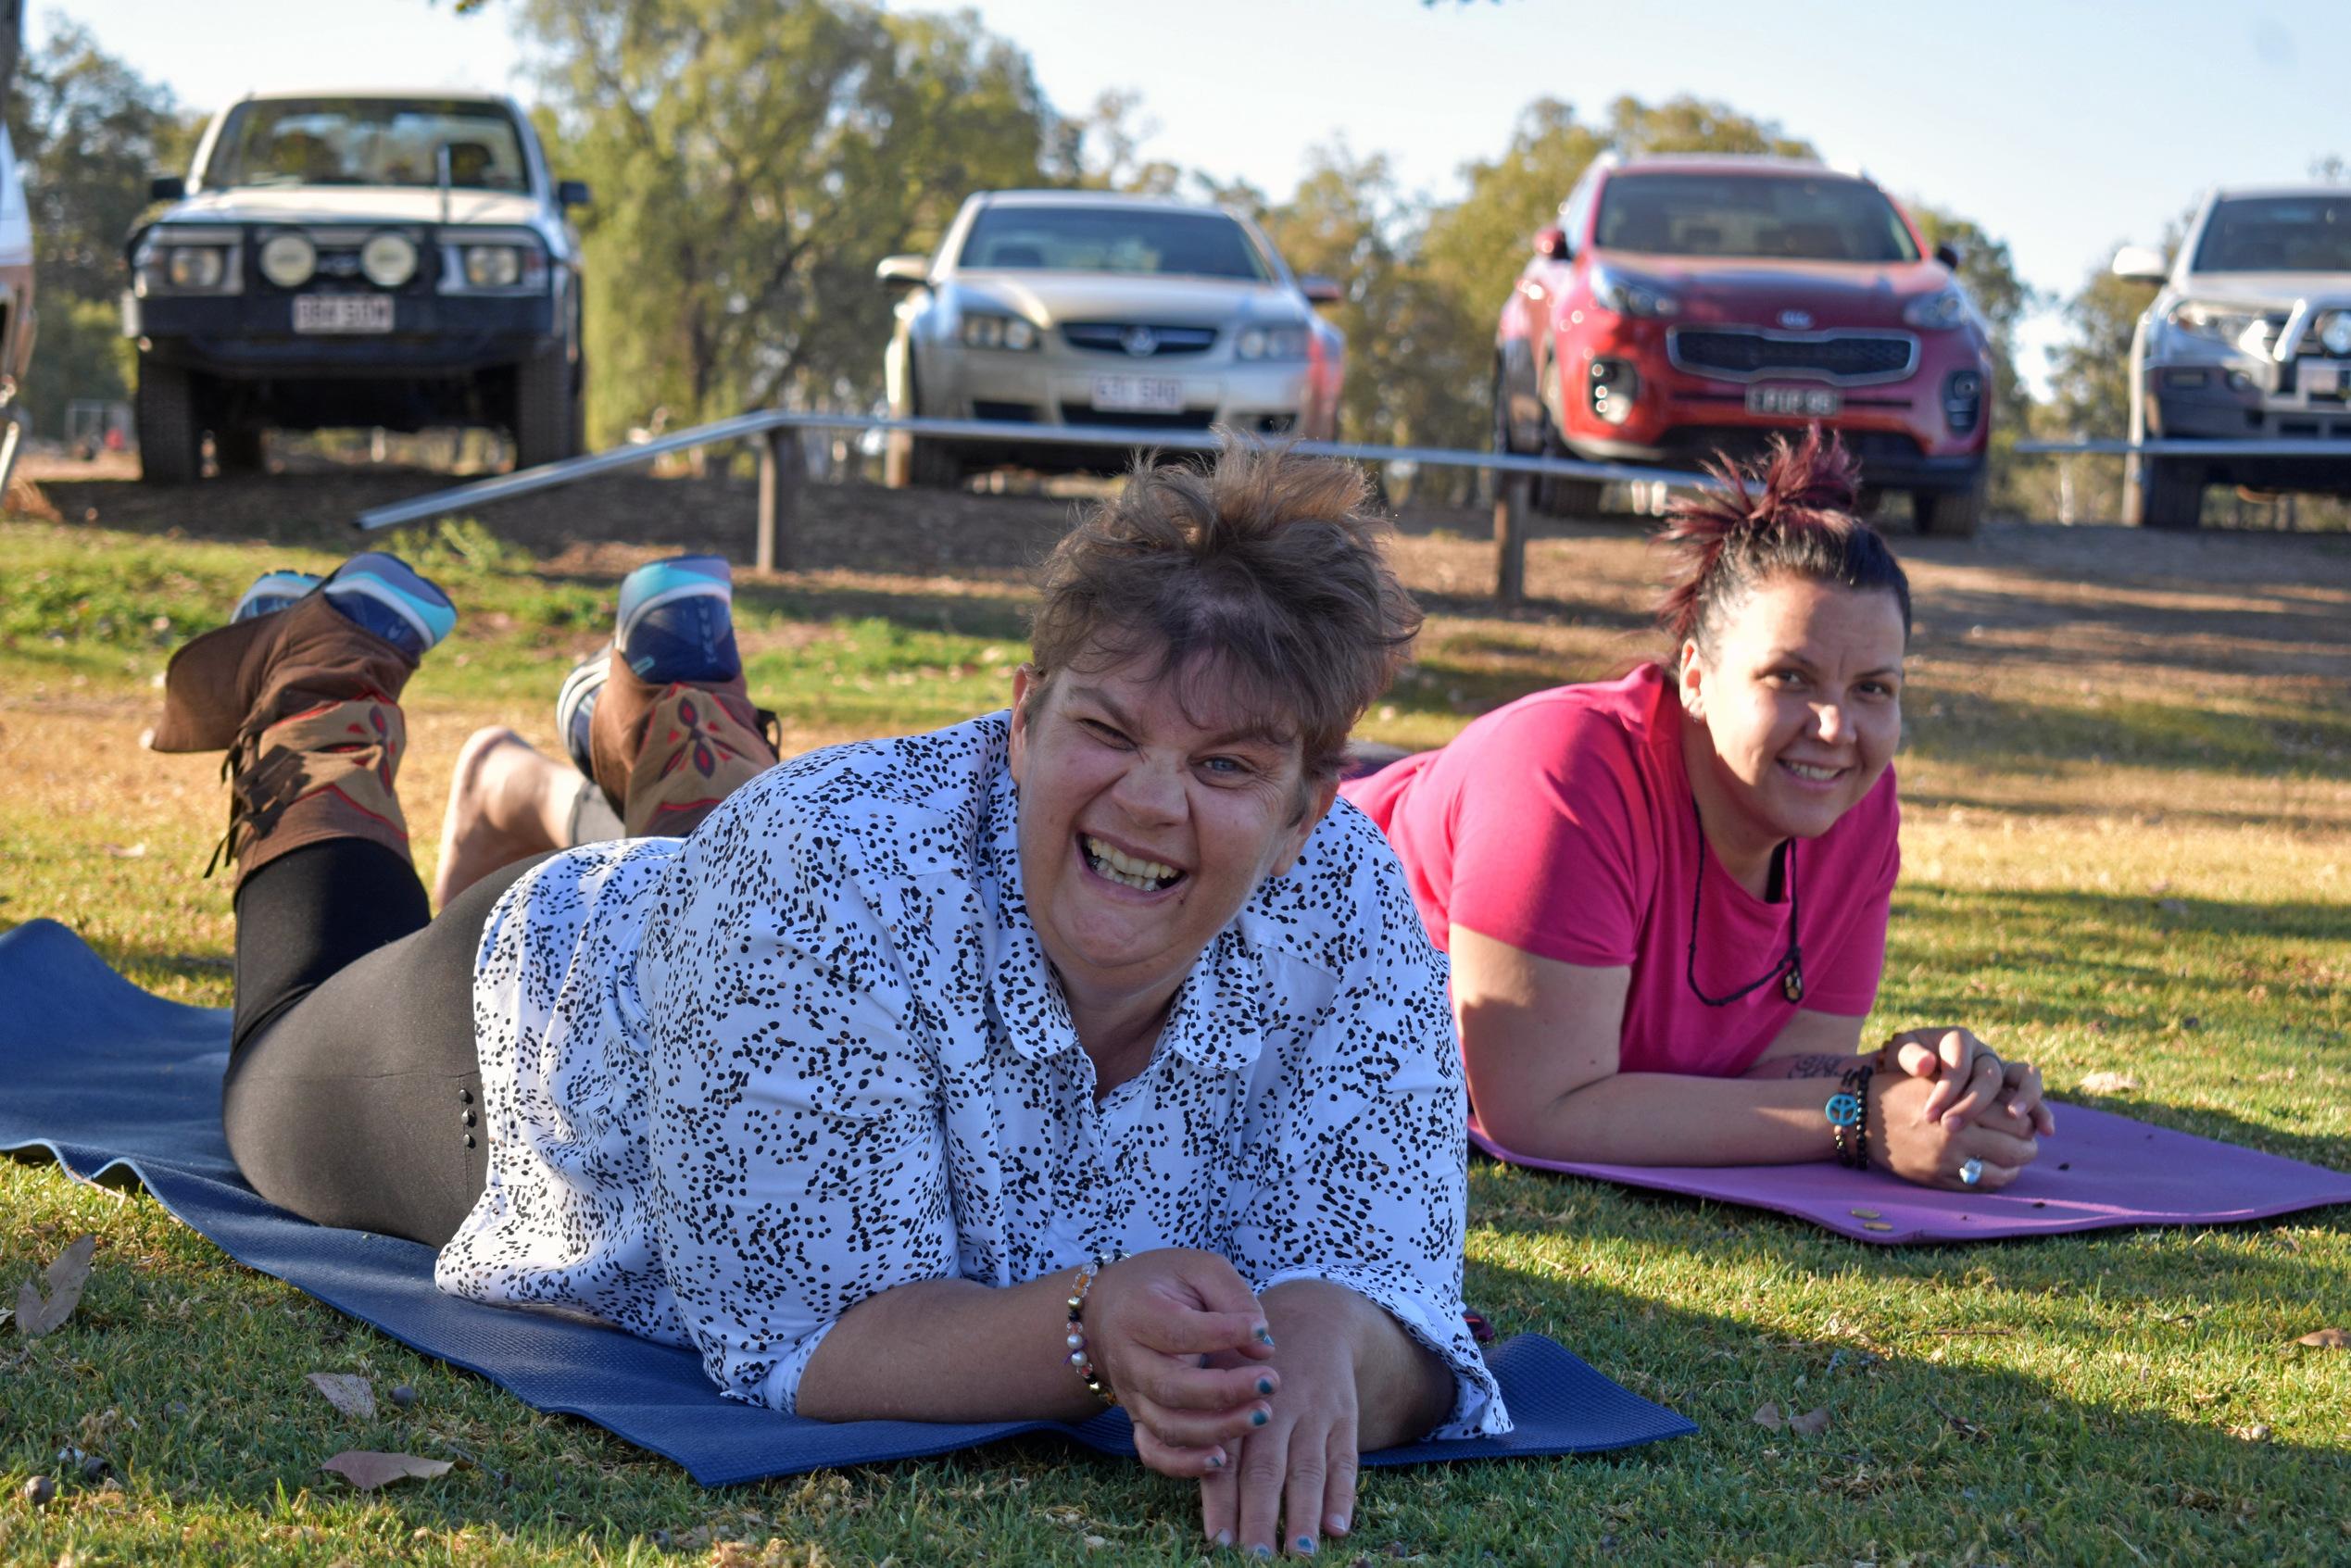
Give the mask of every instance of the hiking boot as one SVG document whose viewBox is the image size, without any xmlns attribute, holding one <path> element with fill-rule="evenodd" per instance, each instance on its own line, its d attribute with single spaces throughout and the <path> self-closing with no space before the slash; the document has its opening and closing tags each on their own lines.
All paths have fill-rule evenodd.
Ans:
<svg viewBox="0 0 2351 1568">
<path fill-rule="evenodd" d="M 165 712 L 147 744 L 166 752 L 226 750 L 223 773 L 232 784 L 231 821 L 206 874 L 227 854 L 243 878 L 286 850 L 333 836 L 369 837 L 408 856 L 408 834 L 393 785 L 406 734 L 396 698 L 421 658 L 455 622 L 447 596 L 395 558 L 371 551 L 284 603 L 307 573 L 267 573 L 238 601 L 237 619 L 182 646 L 167 666 Z"/>
<path fill-rule="evenodd" d="M 582 754 L 574 734 L 585 731 L 585 767 L 622 819 L 629 834 L 686 834 L 734 790 L 778 759 L 764 717 L 748 700 L 731 621 L 731 579 L 726 562 L 716 557 L 691 557 L 651 563 L 631 573 L 622 583 L 618 632 L 600 683 L 585 668 L 572 672 L 559 701 L 559 724 L 576 762 Z"/>
</svg>

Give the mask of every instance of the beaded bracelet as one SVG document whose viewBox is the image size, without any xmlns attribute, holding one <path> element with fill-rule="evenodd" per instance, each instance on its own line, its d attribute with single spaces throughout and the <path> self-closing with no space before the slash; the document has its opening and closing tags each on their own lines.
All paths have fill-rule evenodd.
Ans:
<svg viewBox="0 0 2351 1568">
<path fill-rule="evenodd" d="M 1867 1062 L 1842 1074 L 1840 1090 L 1823 1108 L 1830 1124 L 1837 1160 L 1841 1165 L 1856 1170 L 1867 1170 L 1869 1160 L 1867 1143 L 1869 1085 L 1877 1068 Z"/>
<path fill-rule="evenodd" d="M 1066 1336 L 1069 1363 L 1089 1390 L 1108 1407 L 1120 1403 L 1115 1393 L 1092 1362 L 1082 1319 L 1084 1304 L 1096 1278 L 1103 1268 L 1119 1260 L 1120 1253 L 1100 1254 L 1079 1267 L 1077 1279 L 1066 1301 L 1068 1311 Z"/>
</svg>

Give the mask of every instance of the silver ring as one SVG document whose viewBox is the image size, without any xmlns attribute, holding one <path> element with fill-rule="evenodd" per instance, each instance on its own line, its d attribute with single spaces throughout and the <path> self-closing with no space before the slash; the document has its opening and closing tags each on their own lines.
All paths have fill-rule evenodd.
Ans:
<svg viewBox="0 0 2351 1568">
<path fill-rule="evenodd" d="M 1959 1169 L 1958 1174 L 1962 1185 L 1972 1187 L 1979 1184 L 1982 1176 L 1983 1163 L 1980 1158 L 1968 1158 Z"/>
</svg>

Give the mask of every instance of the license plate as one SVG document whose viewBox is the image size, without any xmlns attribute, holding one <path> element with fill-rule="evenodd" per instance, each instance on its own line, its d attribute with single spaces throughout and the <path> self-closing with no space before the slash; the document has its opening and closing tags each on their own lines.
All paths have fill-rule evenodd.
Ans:
<svg viewBox="0 0 2351 1568">
<path fill-rule="evenodd" d="M 1181 378 L 1125 375 L 1097 375 L 1092 383 L 1092 408 L 1101 412 L 1175 413 L 1185 410 L 1184 383 Z"/>
<path fill-rule="evenodd" d="M 1763 384 L 1749 386 L 1744 396 L 1747 411 L 1754 414 L 1817 418 L 1835 415 L 1842 408 L 1842 395 L 1837 390 L 1820 387 Z"/>
<path fill-rule="evenodd" d="M 294 302 L 293 330 L 306 333 L 384 333 L 394 330 L 394 298 L 378 295 L 323 295 L 297 296 Z"/>
</svg>

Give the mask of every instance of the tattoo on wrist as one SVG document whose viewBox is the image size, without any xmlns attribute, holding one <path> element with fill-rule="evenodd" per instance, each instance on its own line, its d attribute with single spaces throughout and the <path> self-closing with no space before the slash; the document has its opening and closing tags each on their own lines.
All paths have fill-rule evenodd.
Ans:
<svg viewBox="0 0 2351 1568">
<path fill-rule="evenodd" d="M 1861 1059 L 1852 1055 L 1833 1053 L 1809 1053 L 1775 1059 L 1763 1065 L 1779 1068 L 1779 1076 L 1786 1078 L 1830 1078 L 1840 1076 L 1854 1067 Z"/>
</svg>

